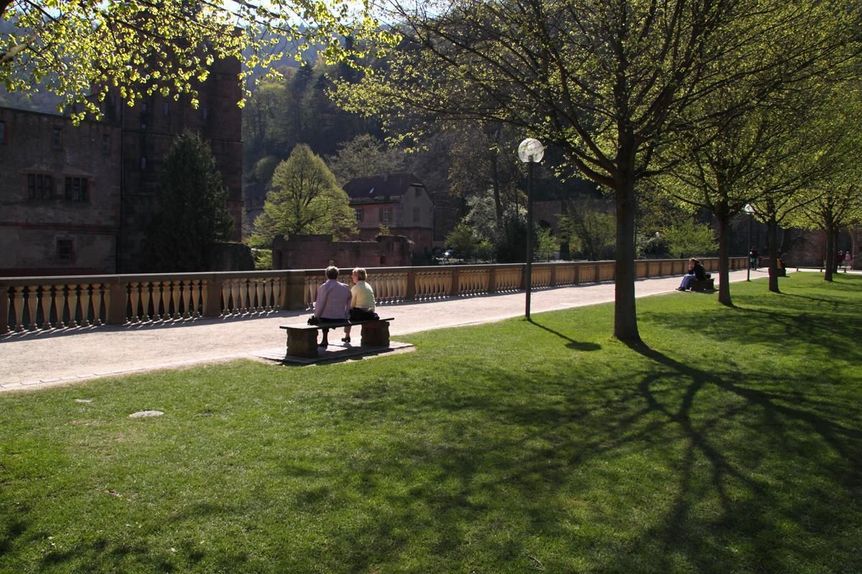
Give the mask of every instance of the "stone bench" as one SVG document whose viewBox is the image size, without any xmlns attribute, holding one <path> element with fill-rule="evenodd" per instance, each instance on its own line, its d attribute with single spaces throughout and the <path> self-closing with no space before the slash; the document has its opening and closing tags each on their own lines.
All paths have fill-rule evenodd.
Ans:
<svg viewBox="0 0 862 574">
<path fill-rule="evenodd" d="M 714 278 L 708 275 L 703 279 L 696 279 L 692 281 L 689 287 L 692 291 L 706 292 L 715 290 L 714 283 Z"/>
<path fill-rule="evenodd" d="M 321 324 L 311 325 L 305 323 L 293 325 L 283 325 L 279 327 L 287 331 L 287 355 L 299 357 L 314 358 L 319 356 L 317 343 L 318 331 L 323 328 L 336 329 L 351 326 L 361 326 L 361 347 L 389 347 L 390 343 L 389 330 L 389 322 L 395 319 L 390 317 L 360 321 L 328 321 Z"/>
</svg>

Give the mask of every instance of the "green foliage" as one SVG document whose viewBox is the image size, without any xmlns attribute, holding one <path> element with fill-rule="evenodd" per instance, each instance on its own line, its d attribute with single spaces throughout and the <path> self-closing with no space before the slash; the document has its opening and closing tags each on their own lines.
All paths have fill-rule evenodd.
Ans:
<svg viewBox="0 0 862 574">
<path fill-rule="evenodd" d="M 584 259 L 595 260 L 609 259 L 613 252 L 615 237 L 615 224 L 613 215 L 602 210 L 600 204 L 588 202 L 581 202 L 574 209 L 570 208 L 568 214 L 560 217 L 560 227 L 569 238 L 571 251 L 579 253 Z"/>
<path fill-rule="evenodd" d="M 270 190 L 265 201 L 263 213 L 255 221 L 254 232 L 250 241 L 253 246 L 262 247 L 269 246 L 276 235 L 326 234 L 338 239 L 348 236 L 356 231 L 355 215 L 349 204 L 349 199 L 321 158 L 313 153 L 308 146 L 301 144 L 293 149 L 289 158 L 278 165 L 274 172 Z"/>
<path fill-rule="evenodd" d="M 526 247 L 527 227 L 525 214 L 517 212 L 509 212 L 504 215 L 495 246 L 496 248 L 496 260 L 501 263 L 524 262 L 526 259 Z"/>
<path fill-rule="evenodd" d="M 859 348 L 862 278 L 844 274 L 828 286 L 816 274 L 799 273 L 786 280 L 787 297 L 766 294 L 764 281 L 736 284 L 738 307 L 723 307 L 707 296 L 680 294 L 639 299 L 645 347 L 633 348 L 608 338 L 613 308 L 598 305 L 464 328 L 429 331 L 406 337 L 416 352 L 302 368 L 242 361 L 104 379 L 32 392 L 0 392 L 0 481 L 1 571 L 104 574 L 120 572 L 247 573 L 552 573 L 782 574 L 860 572 L 859 531 L 862 520 L 859 422 L 862 418 L 862 352 Z M 129 413 L 158 407 L 163 417 L 130 420 Z"/>
<path fill-rule="evenodd" d="M 254 259 L 254 268 L 257 270 L 272 270 L 272 249 L 265 249 L 257 248 L 252 250 L 252 254 Z"/>
<path fill-rule="evenodd" d="M 536 240 L 534 252 L 534 260 L 551 260 L 554 255 L 559 249 L 559 242 L 552 232 L 549 228 L 540 227 L 537 231 L 536 236 Z"/>
<path fill-rule="evenodd" d="M 351 140 L 339 146 L 337 154 L 329 159 L 328 163 L 330 168 L 340 183 L 343 185 L 355 178 L 405 171 L 405 155 L 400 150 L 388 148 L 378 140 L 369 134 L 360 134 Z"/>
<path fill-rule="evenodd" d="M 475 257 L 479 248 L 480 238 L 474 233 L 473 228 L 462 221 L 446 236 L 446 246 L 455 250 L 458 258 L 468 260 Z"/>
<path fill-rule="evenodd" d="M 284 49 L 274 49 L 286 42 L 296 46 L 300 54 L 314 42 L 321 57 L 333 63 L 360 56 L 359 43 L 344 43 L 345 34 L 385 43 L 391 36 L 378 27 L 367 6 L 343 0 L 323 3 L 315 0 L 229 0 L 222 2 L 189 2 L 185 0 L 104 2 L 96 0 L 61 2 L 57 0 L 11 0 L 0 3 L 0 18 L 17 25 L 16 31 L 0 33 L 0 82 L 10 91 L 26 93 L 42 89 L 63 97 L 62 107 L 79 106 L 82 111 L 74 116 L 79 119 L 87 112 L 99 115 L 98 105 L 113 88 L 131 105 L 146 95 L 159 94 L 168 97 L 188 96 L 196 106 L 200 83 L 208 77 L 215 61 L 235 59 L 244 64 L 238 81 L 246 87 L 245 79 L 281 58 Z"/>
<path fill-rule="evenodd" d="M 504 2 L 451 2 L 437 9 L 413 10 L 399 2 L 387 3 L 382 19 L 401 23 L 402 41 L 383 53 L 387 65 L 364 77 L 360 86 L 340 84 L 340 97 L 349 110 L 383 116 L 390 132 L 409 138 L 446 120 L 506 123 L 554 147 L 559 173 L 576 173 L 614 192 L 616 212 L 615 255 L 620 280 L 631 284 L 617 291 L 615 337 L 631 341 L 638 340 L 633 288 L 635 248 L 635 191 L 641 182 L 674 168 L 680 157 L 665 153 L 736 117 L 747 103 L 756 102 L 776 84 L 792 85 L 830 70 L 828 57 L 847 46 L 846 57 L 858 52 L 859 10 L 843 3 L 766 0 L 696 4 L 684 0 L 605 2 L 578 0 L 559 2 L 512 0 Z M 402 122 L 419 117 L 424 122 L 406 135 L 401 130 Z"/>
<path fill-rule="evenodd" d="M 711 226 L 704 224 L 698 224 L 692 221 L 688 220 L 663 229 L 661 233 L 667 245 L 667 248 L 672 258 L 682 258 L 696 256 L 714 255 L 718 248 L 714 231 Z"/>
<path fill-rule="evenodd" d="M 226 209 L 227 194 L 210 148 L 197 134 L 186 132 L 175 139 L 165 159 L 161 179 L 158 214 L 149 230 L 147 240 L 147 258 L 149 270 L 163 272 L 206 271 L 206 249 L 216 241 L 227 239 L 233 223 Z"/>
</svg>

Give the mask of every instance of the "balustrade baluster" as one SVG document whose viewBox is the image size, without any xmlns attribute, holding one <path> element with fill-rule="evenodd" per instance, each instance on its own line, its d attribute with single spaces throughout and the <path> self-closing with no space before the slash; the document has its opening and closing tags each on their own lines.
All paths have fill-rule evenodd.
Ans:
<svg viewBox="0 0 862 574">
<path fill-rule="evenodd" d="M 92 285 L 90 284 L 83 284 L 79 286 L 80 294 L 80 309 L 81 313 L 79 322 L 81 326 L 92 326 L 93 322 L 91 318 L 91 308 L 93 300 Z"/>
<path fill-rule="evenodd" d="M 200 280 L 190 280 L 187 284 L 187 299 L 185 300 L 187 307 L 187 318 L 193 318 L 197 317 L 198 311 L 198 288 L 201 282 Z"/>
<path fill-rule="evenodd" d="M 146 284 L 142 284 L 142 297 L 146 298 L 147 305 L 144 308 L 145 319 L 149 321 L 154 321 L 158 320 L 159 282 L 146 282 Z M 150 313 L 150 308 L 153 311 Z"/>
<path fill-rule="evenodd" d="M 228 315 L 236 312 L 236 307 L 237 303 L 236 298 L 232 295 L 234 291 L 234 280 L 231 279 L 223 281 L 222 293 L 223 307 L 223 314 Z"/>
<path fill-rule="evenodd" d="M 32 330 L 38 330 L 37 309 L 37 293 L 38 285 L 32 285 L 27 288 L 27 308 L 29 316 L 29 328 Z"/>
<path fill-rule="evenodd" d="M 232 292 L 234 296 L 235 309 L 238 313 L 243 314 L 246 312 L 246 304 L 245 295 L 247 286 L 245 280 L 239 279 L 235 279 L 233 282 L 233 287 Z"/>
<path fill-rule="evenodd" d="M 130 305 L 130 313 L 129 318 L 130 322 L 135 322 L 139 320 L 139 311 L 140 289 L 140 282 L 131 282 L 129 295 Z"/>
<path fill-rule="evenodd" d="M 70 327 L 76 327 L 79 325 L 77 320 L 78 312 L 78 304 L 79 298 L 78 289 L 78 285 L 72 284 L 67 285 L 68 319 L 67 325 Z"/>
<path fill-rule="evenodd" d="M 42 316 L 42 329 L 50 329 L 51 327 L 50 315 L 51 311 L 52 287 L 49 285 L 43 285 L 40 289 L 40 309 Z"/>
<path fill-rule="evenodd" d="M 188 319 L 192 317 L 190 309 L 191 301 L 191 289 L 193 282 L 192 278 L 188 280 L 182 280 L 178 282 L 180 290 L 179 297 L 179 301 L 178 318 Z"/>
<path fill-rule="evenodd" d="M 274 310 L 275 306 L 273 305 L 272 294 L 272 290 L 275 279 L 267 279 L 262 282 L 261 288 L 263 293 L 264 303 L 262 310 L 268 312 Z"/>
<path fill-rule="evenodd" d="M 180 292 L 181 280 L 172 280 L 170 283 L 170 293 L 171 303 L 173 311 L 170 315 L 172 319 L 179 319 L 183 317 L 180 310 L 181 305 Z"/>
<path fill-rule="evenodd" d="M 24 325 L 23 321 L 24 311 L 24 286 L 16 286 L 12 288 L 13 292 L 12 298 L 14 326 L 12 330 L 19 331 L 24 331 Z"/>
<path fill-rule="evenodd" d="M 156 302 L 158 305 L 158 311 L 156 315 L 157 320 L 166 320 L 170 318 L 169 312 L 167 304 L 169 302 L 170 292 L 170 282 L 166 281 L 157 281 L 158 294 Z"/>
<path fill-rule="evenodd" d="M 97 325 L 105 325 L 105 318 L 108 313 L 108 307 L 106 302 L 105 307 L 105 315 L 102 314 L 102 301 L 104 301 L 108 291 L 108 285 L 105 283 L 93 283 L 93 294 L 95 297 L 95 301 L 93 305 L 93 319 Z"/>
<path fill-rule="evenodd" d="M 279 277 L 274 280 L 272 285 L 273 291 L 273 304 L 272 306 L 273 310 L 281 310 L 281 300 L 282 286 L 286 279 L 281 277 Z"/>
<path fill-rule="evenodd" d="M 203 286 L 203 280 L 198 279 L 190 281 L 189 298 L 190 303 L 189 316 L 194 319 L 202 314 L 198 310 L 202 308 L 201 298 Z"/>
</svg>

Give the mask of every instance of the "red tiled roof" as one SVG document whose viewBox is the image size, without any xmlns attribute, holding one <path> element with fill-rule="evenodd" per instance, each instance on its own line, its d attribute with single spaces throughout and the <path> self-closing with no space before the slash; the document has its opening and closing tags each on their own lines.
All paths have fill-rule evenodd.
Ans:
<svg viewBox="0 0 862 574">
<path fill-rule="evenodd" d="M 424 184 L 411 173 L 394 173 L 353 179 L 344 185 L 344 189 L 351 200 L 372 200 L 377 199 L 382 200 L 403 195 L 411 186 L 424 188 Z"/>
</svg>

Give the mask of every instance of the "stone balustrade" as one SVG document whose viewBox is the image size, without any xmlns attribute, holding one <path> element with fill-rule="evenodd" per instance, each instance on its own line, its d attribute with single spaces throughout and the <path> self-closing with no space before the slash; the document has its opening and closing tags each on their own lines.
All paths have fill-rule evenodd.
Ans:
<svg viewBox="0 0 862 574">
<path fill-rule="evenodd" d="M 311 308 L 318 285 L 324 281 L 323 270 L 280 270 L 268 271 L 83 276 L 0 278 L 0 333 L 46 330 L 58 330 L 105 325 L 136 325 L 148 323 L 179 324 L 205 317 L 218 318 L 257 316 L 278 311 Z M 368 268 L 368 276 L 380 304 L 513 292 L 524 289 L 524 264 L 482 264 L 441 266 Z M 584 262 L 534 263 L 532 267 L 532 285 L 534 289 L 613 281 L 615 268 L 613 261 Z M 635 269 L 637 278 L 681 275 L 686 271 L 687 259 L 672 260 L 637 260 Z M 730 258 L 731 269 L 745 269 L 746 257 Z M 718 267 L 718 258 L 703 258 L 705 269 L 715 272 Z M 345 269 L 343 279 L 349 281 L 349 269 Z"/>
</svg>

